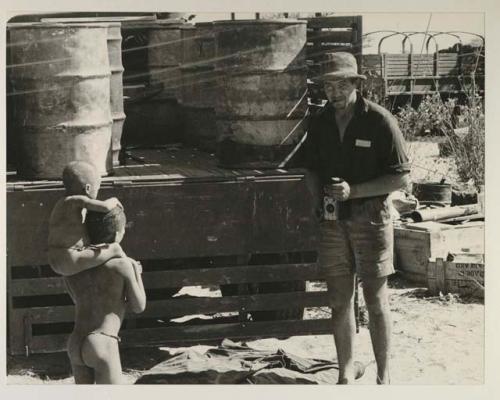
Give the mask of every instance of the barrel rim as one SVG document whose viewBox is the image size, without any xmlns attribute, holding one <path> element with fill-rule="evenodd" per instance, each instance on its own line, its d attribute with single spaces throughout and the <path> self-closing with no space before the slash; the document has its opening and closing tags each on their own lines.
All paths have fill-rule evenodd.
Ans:
<svg viewBox="0 0 500 400">
<path fill-rule="evenodd" d="M 154 29 L 152 28 L 161 29 L 183 29 L 186 27 L 194 26 L 191 24 L 186 22 L 182 19 L 169 19 L 167 20 L 162 20 L 140 21 L 134 22 L 126 25 L 125 29 L 140 29 L 149 28 Z"/>
<path fill-rule="evenodd" d="M 62 18 L 53 17 L 41 18 L 40 22 L 46 23 L 49 22 L 75 22 L 73 21 L 90 22 L 94 21 L 97 22 L 116 22 L 120 23 L 125 22 L 132 22 L 139 21 L 143 22 L 150 21 L 156 21 L 157 17 L 154 15 L 149 16 L 119 16 L 97 17 L 78 17 L 68 18 L 60 17 Z"/>
<path fill-rule="evenodd" d="M 426 181 L 414 181 L 413 184 L 430 187 L 434 187 L 439 188 L 437 187 L 446 188 L 451 188 L 453 184 L 449 183 L 432 182 Z"/>
<path fill-rule="evenodd" d="M 48 23 L 36 22 L 34 23 L 13 23 L 7 24 L 7 29 L 11 30 L 16 29 L 43 29 L 79 28 L 97 28 L 101 29 L 105 28 L 108 29 L 111 23 L 52 23 Z"/>
</svg>

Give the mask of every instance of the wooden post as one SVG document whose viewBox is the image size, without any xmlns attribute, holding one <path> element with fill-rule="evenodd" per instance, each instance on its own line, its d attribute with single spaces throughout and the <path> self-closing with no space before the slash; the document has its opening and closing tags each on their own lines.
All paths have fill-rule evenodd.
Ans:
<svg viewBox="0 0 500 400">
<path fill-rule="evenodd" d="M 235 13 L 233 12 L 231 12 L 231 20 L 235 20 Z"/>
<path fill-rule="evenodd" d="M 436 290 L 437 292 L 442 291 L 440 292 L 446 293 L 446 264 L 443 260 L 442 258 L 437 258 L 436 261 Z"/>
<path fill-rule="evenodd" d="M 260 13 L 255 13 L 255 19 L 258 20 L 260 19 Z"/>
</svg>

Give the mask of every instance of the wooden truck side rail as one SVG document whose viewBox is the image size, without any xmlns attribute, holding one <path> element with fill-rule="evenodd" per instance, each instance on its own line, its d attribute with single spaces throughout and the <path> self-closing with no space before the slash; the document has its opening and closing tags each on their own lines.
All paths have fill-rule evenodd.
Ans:
<svg viewBox="0 0 500 400">
<path fill-rule="evenodd" d="M 316 262 L 318 228 L 312 205 L 312 196 L 302 171 L 280 171 L 238 175 L 234 177 L 204 176 L 179 179 L 175 174 L 163 180 L 148 178 L 137 180 L 132 177 L 108 178 L 101 189 L 100 198 L 118 197 L 124 205 L 128 222 L 123 246 L 128 255 L 143 262 L 143 275 L 148 298 L 147 308 L 143 314 L 127 316 L 121 332 L 125 346 L 211 342 L 227 338 L 240 339 L 330 333 L 331 317 L 315 320 L 297 320 L 297 313 L 287 317 L 281 310 L 301 310 L 306 307 L 329 307 L 326 292 L 304 292 L 305 281 L 322 279 L 322 273 Z M 47 264 L 46 247 L 48 218 L 55 201 L 65 193 L 58 183 L 40 183 L 40 189 L 18 182 L 9 185 L 7 200 L 8 347 L 11 354 L 62 351 L 72 327 L 74 308 L 65 288 L 63 279 L 55 274 Z M 172 297 L 180 288 L 189 286 L 220 287 L 224 296 L 213 297 L 213 292 L 202 297 L 182 296 Z M 283 285 L 282 290 L 266 289 L 266 285 Z"/>
</svg>

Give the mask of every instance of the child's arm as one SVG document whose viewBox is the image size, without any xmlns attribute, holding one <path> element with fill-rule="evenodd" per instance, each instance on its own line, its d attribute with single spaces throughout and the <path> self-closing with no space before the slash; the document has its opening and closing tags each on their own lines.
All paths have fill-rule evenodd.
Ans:
<svg viewBox="0 0 500 400">
<path fill-rule="evenodd" d="M 132 270 L 127 273 L 125 277 L 125 294 L 127 301 L 127 308 L 135 313 L 139 313 L 143 312 L 146 306 L 146 296 L 141 275 L 142 269 L 140 265 L 134 259 L 128 258 L 133 267 Z"/>
<path fill-rule="evenodd" d="M 86 196 L 82 195 L 73 195 L 65 198 L 65 202 L 74 202 L 82 208 L 86 208 L 89 210 L 99 212 L 109 212 L 117 206 L 123 208 L 122 204 L 121 204 L 117 198 L 113 197 L 103 201 L 95 199 L 92 199 Z"/>
<path fill-rule="evenodd" d="M 70 276 L 78 273 L 104 264 L 109 260 L 115 258 L 126 257 L 125 253 L 118 243 L 112 243 L 105 247 L 99 248 L 86 247 L 81 250 L 71 252 L 73 259 L 71 263 L 62 263 L 59 265 L 53 265 L 52 267 L 55 272 L 63 276 Z"/>
</svg>

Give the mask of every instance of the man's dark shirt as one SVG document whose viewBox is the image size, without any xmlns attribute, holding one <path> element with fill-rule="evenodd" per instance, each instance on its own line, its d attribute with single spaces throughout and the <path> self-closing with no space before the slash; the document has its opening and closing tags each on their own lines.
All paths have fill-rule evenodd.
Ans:
<svg viewBox="0 0 500 400">
<path fill-rule="evenodd" d="M 359 184 L 379 177 L 388 174 L 410 172 L 409 161 L 404 148 L 404 139 L 395 119 L 385 108 L 365 99 L 358 93 L 353 117 L 346 128 L 342 143 L 335 118 L 335 110 L 329 102 L 319 111 L 310 118 L 307 137 L 298 156 L 298 164 L 307 168 L 316 173 L 323 185 L 330 183 L 332 177 L 340 177 L 350 184 Z M 341 214 L 348 215 L 346 210 Z"/>
</svg>

